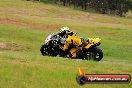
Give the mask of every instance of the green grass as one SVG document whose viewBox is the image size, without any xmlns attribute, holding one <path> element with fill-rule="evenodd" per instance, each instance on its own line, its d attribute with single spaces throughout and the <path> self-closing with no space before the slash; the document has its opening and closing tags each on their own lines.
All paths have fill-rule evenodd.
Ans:
<svg viewBox="0 0 132 88">
<path fill-rule="evenodd" d="M 42 88 L 83 88 L 131 88 L 132 84 L 91 84 L 80 86 L 77 84 L 75 79 L 78 72 L 78 67 L 83 65 L 87 72 L 87 73 L 102 74 L 128 74 L 132 75 L 132 53 L 131 55 L 132 49 L 132 20 L 127 18 L 123 18 L 104 15 L 92 13 L 88 13 L 81 11 L 79 11 L 64 7 L 60 7 L 53 5 L 42 3 L 38 3 L 28 2 L 24 0 L 0 0 L 0 12 L 1 10 L 0 17 L 0 88 L 37 88 L 35 87 Z M 104 53 L 104 57 L 101 62 L 87 61 L 78 61 L 70 59 L 66 59 L 59 57 L 54 57 L 42 56 L 39 50 L 44 40 L 49 33 L 53 32 L 57 32 L 61 26 L 69 26 L 73 31 L 77 32 L 80 36 L 89 37 L 99 37 L 102 39 L 102 43 L 100 46 Z M 109 61 L 107 62 L 104 61 Z"/>
</svg>

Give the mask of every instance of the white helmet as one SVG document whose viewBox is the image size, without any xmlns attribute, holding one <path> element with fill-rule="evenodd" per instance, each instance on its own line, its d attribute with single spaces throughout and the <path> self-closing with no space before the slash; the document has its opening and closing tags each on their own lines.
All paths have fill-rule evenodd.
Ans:
<svg viewBox="0 0 132 88">
<path fill-rule="evenodd" d="M 70 31 L 69 27 L 63 27 L 60 29 L 60 33 L 65 32 L 70 32 Z"/>
</svg>

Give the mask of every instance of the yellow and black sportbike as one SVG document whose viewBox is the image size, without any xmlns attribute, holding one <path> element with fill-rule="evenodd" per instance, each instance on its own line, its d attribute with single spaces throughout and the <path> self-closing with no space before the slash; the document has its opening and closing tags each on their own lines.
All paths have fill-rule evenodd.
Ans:
<svg viewBox="0 0 132 88">
<path fill-rule="evenodd" d="M 89 54 L 90 58 L 92 56 L 94 60 L 99 61 L 103 58 L 103 54 L 102 50 L 98 47 L 96 46 L 99 46 L 101 43 L 101 39 L 99 38 L 88 38 L 88 44 L 87 45 L 83 47 L 84 52 L 87 53 L 87 57 Z"/>
<path fill-rule="evenodd" d="M 96 46 L 99 46 L 101 43 L 101 39 L 99 38 L 81 38 L 78 36 L 68 36 L 65 41 L 66 41 L 61 49 L 64 51 L 67 51 L 67 56 L 71 58 L 77 58 L 85 60 L 92 59 L 96 61 L 100 61 L 103 57 L 103 53 L 101 49 Z"/>
<path fill-rule="evenodd" d="M 50 56 L 57 56 L 58 55 L 64 57 L 65 56 L 65 52 L 59 48 L 61 47 L 59 46 L 63 46 L 61 39 L 62 41 L 62 37 L 57 34 L 51 33 L 53 34 L 48 35 L 48 36 L 45 40 L 43 45 L 41 46 L 40 51 L 43 56 L 47 55 Z M 60 41 L 61 41 L 61 42 L 60 43 Z"/>
<path fill-rule="evenodd" d="M 55 34 L 50 34 L 46 39 L 44 44 L 42 46 L 40 50 L 42 54 L 43 55 L 56 56 L 58 55 L 62 57 L 76 58 L 85 60 L 89 60 L 91 59 L 96 61 L 100 61 L 103 57 L 103 53 L 101 49 L 96 46 L 99 46 L 101 43 L 101 39 L 99 38 L 80 38 L 77 36 L 69 36 L 69 37 L 65 39 L 66 38 L 61 38 L 61 37 Z"/>
<path fill-rule="evenodd" d="M 81 38 L 82 44 L 82 46 L 78 48 L 79 47 L 72 48 L 69 52 L 69 56 L 72 58 L 79 58 L 84 60 L 88 60 L 93 59 L 91 60 L 99 61 L 103 58 L 103 54 L 102 50 L 98 47 L 96 46 L 99 46 L 101 43 L 101 39 L 99 38 L 91 38 L 85 39 L 87 38 Z"/>
</svg>

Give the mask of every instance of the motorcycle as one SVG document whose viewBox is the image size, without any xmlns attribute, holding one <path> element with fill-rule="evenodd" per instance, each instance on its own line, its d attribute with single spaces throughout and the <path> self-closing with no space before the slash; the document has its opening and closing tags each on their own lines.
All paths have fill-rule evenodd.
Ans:
<svg viewBox="0 0 132 88">
<path fill-rule="evenodd" d="M 43 45 L 42 45 L 40 50 L 42 55 L 45 56 L 45 55 L 54 56 L 60 55 L 61 56 L 63 51 L 59 48 L 59 45 L 62 45 L 60 41 L 60 39 L 61 39 L 59 35 L 53 33 L 49 35 L 48 36 L 45 40 Z"/>
<path fill-rule="evenodd" d="M 64 51 L 59 47 L 64 45 L 60 42 L 61 37 L 55 34 L 50 34 L 45 40 L 45 42 L 42 46 L 40 50 L 43 56 L 44 55 L 55 56 L 60 55 L 58 56 L 64 57 L 77 58 L 85 60 L 89 60 L 92 59 L 96 61 L 100 61 L 103 57 L 103 53 L 101 49 L 96 46 L 99 46 L 101 43 L 101 39 L 99 38 L 90 38 L 82 40 L 83 42 L 83 46 L 81 50 L 76 48 L 72 48 L 67 52 Z"/>
<path fill-rule="evenodd" d="M 84 40 L 85 45 L 83 46 L 82 51 L 82 55 L 79 56 L 83 56 L 84 59 L 88 60 L 92 59 L 96 61 L 100 61 L 103 57 L 103 53 L 101 49 L 98 47 L 96 46 L 99 46 L 101 43 L 101 39 L 99 38 L 89 38 L 86 40 Z"/>
</svg>

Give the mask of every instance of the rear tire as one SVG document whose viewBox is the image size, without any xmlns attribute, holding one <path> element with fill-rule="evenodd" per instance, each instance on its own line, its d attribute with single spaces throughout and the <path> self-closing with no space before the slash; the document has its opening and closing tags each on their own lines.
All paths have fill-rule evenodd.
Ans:
<svg viewBox="0 0 132 88">
<path fill-rule="evenodd" d="M 94 60 L 97 61 L 98 61 L 102 60 L 103 56 L 103 53 L 101 49 L 96 47 L 95 48 L 94 47 L 92 51 L 94 55 Z"/>
</svg>

